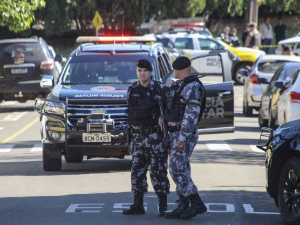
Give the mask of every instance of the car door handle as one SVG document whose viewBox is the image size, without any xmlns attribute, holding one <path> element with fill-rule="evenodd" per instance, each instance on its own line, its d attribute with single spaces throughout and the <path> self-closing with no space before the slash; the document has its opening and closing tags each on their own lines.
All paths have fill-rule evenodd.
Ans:
<svg viewBox="0 0 300 225">
<path fill-rule="evenodd" d="M 229 95 L 233 92 L 229 91 L 222 91 L 218 93 L 218 96 L 223 97 L 221 96 L 228 95 Z"/>
</svg>

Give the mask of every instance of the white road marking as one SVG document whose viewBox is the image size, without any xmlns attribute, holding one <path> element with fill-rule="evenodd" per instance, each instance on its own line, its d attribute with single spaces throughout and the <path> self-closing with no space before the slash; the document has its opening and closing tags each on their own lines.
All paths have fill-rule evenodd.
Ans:
<svg viewBox="0 0 300 225">
<path fill-rule="evenodd" d="M 4 128 L 5 127 L 0 127 L 0 130 L 3 130 Z"/>
<path fill-rule="evenodd" d="M 260 153 L 266 153 L 264 151 L 258 148 L 254 145 L 250 145 L 250 147 L 252 150 L 252 151 Z"/>
<path fill-rule="evenodd" d="M 243 204 L 243 206 L 245 210 L 246 213 L 249 214 L 255 214 L 270 215 L 279 215 L 279 213 L 277 212 L 255 212 L 253 208 L 250 204 Z"/>
<path fill-rule="evenodd" d="M 18 112 L 13 112 L 12 114 L 8 115 L 1 120 L 2 121 L 15 121 L 19 120 L 22 116 L 26 115 L 28 112 L 20 112 L 22 113 Z"/>
<path fill-rule="evenodd" d="M 14 146 L 13 144 L 8 144 L 6 145 L 0 145 L 0 152 L 10 152 L 11 150 Z"/>
<path fill-rule="evenodd" d="M 101 212 L 102 207 L 103 209 L 104 203 L 99 203 L 97 204 L 93 203 L 91 204 L 71 204 L 67 210 L 66 209 L 66 213 L 97 213 Z"/>
<path fill-rule="evenodd" d="M 42 150 L 42 144 L 35 144 L 33 148 L 32 147 L 30 151 L 33 152 L 41 152 Z"/>
<path fill-rule="evenodd" d="M 206 145 L 210 151 L 232 151 L 232 150 L 228 144 L 206 144 Z"/>
</svg>

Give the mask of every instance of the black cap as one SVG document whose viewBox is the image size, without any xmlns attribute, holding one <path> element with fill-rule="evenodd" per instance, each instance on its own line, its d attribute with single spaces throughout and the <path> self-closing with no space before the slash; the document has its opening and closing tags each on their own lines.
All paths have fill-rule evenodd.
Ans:
<svg viewBox="0 0 300 225">
<path fill-rule="evenodd" d="M 172 65 L 173 67 L 173 69 L 178 70 L 182 70 L 189 67 L 191 65 L 191 61 L 189 60 L 190 59 L 184 56 L 179 56 L 181 57 L 176 58 Z"/>
<path fill-rule="evenodd" d="M 153 71 L 151 64 L 148 60 L 144 59 L 142 59 L 138 61 L 137 66 L 137 67 L 146 69 L 150 71 Z"/>
</svg>

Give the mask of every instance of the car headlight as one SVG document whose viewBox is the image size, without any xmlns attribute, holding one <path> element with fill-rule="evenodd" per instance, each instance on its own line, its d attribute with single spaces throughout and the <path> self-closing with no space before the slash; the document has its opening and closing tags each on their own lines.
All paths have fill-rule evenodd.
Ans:
<svg viewBox="0 0 300 225">
<path fill-rule="evenodd" d="M 53 102 L 51 102 L 50 101 L 45 103 L 44 112 L 50 114 L 64 115 L 65 113 L 65 104 L 61 103 Z"/>
</svg>

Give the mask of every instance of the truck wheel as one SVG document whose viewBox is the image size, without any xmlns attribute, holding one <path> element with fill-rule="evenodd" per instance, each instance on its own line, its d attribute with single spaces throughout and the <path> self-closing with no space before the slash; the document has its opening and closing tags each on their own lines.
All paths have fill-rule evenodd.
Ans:
<svg viewBox="0 0 300 225">
<path fill-rule="evenodd" d="M 300 225 L 300 157 L 294 157 L 287 160 L 280 174 L 278 185 L 278 200 L 280 212 L 283 219 L 286 224 L 291 225 Z"/>
<path fill-rule="evenodd" d="M 83 156 L 81 155 L 64 155 L 65 161 L 68 163 L 81 163 L 83 160 Z"/>
<path fill-rule="evenodd" d="M 61 169 L 62 165 L 61 154 L 61 150 L 54 151 L 53 149 L 50 150 L 49 148 L 44 145 L 43 146 L 43 167 L 45 171 L 58 171 Z"/>
<path fill-rule="evenodd" d="M 249 72 L 251 68 L 251 66 L 247 64 L 242 64 L 238 66 L 237 66 L 235 70 L 234 69 L 233 79 L 235 82 L 235 84 L 239 85 L 243 85 L 246 77 L 244 75 L 240 74 L 241 71 L 245 71 Z"/>
</svg>

